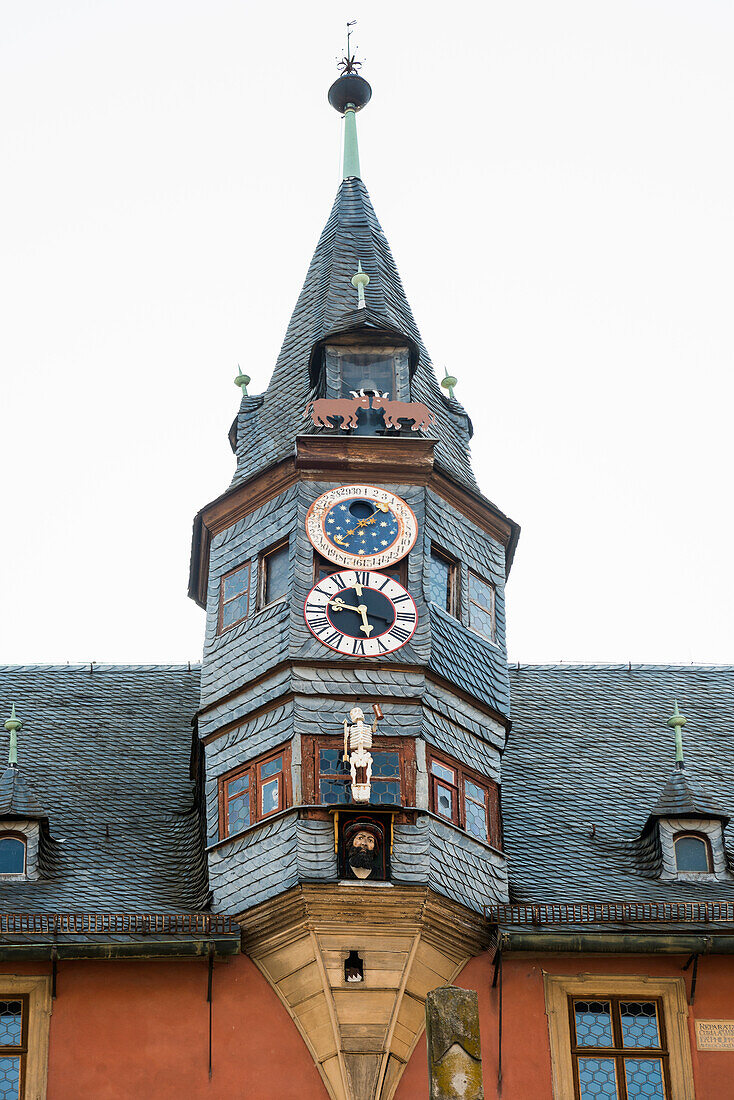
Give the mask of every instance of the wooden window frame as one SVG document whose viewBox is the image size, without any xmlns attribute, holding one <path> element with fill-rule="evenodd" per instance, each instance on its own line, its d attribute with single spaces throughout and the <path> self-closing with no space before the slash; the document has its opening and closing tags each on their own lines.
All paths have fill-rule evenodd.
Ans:
<svg viewBox="0 0 734 1100">
<path fill-rule="evenodd" d="M 451 821 L 479 843 L 485 843 L 502 852 L 502 841 L 500 799 L 500 791 L 498 783 L 428 745 L 426 756 L 426 764 L 429 780 L 429 809 L 444 821 Z M 475 785 L 485 790 L 488 796 L 485 809 L 487 829 L 487 839 L 483 841 L 466 829 L 466 798 L 465 783 L 467 779 Z M 431 765 L 434 760 L 441 765 L 453 771 L 456 776 L 455 788 L 457 792 L 455 815 L 450 819 L 437 810 L 436 783 L 447 782 L 434 775 Z"/>
<path fill-rule="evenodd" d="M 331 573 L 343 571 L 341 567 L 329 561 L 314 550 L 313 583 L 313 587 L 319 582 L 319 578 L 318 574 L 320 569 L 329 569 Z M 407 587 L 407 556 L 392 566 L 370 571 L 385 574 L 391 572 L 397 572 L 399 582 L 405 587 Z"/>
<path fill-rule="evenodd" d="M 267 583 L 267 559 L 278 551 L 290 545 L 290 535 L 270 545 L 259 554 L 258 569 L 257 608 L 258 611 L 274 604 L 287 597 L 287 592 L 268 603 L 266 603 Z"/>
<path fill-rule="evenodd" d="M 496 586 L 494 582 L 484 577 L 475 570 L 468 568 L 467 594 L 468 604 L 468 627 L 481 637 L 487 638 L 492 644 L 496 644 L 497 637 L 496 620 Z M 489 637 L 471 624 L 471 610 L 473 604 L 489 614 L 491 623 L 491 633 Z M 491 593 L 491 607 L 489 608 L 471 597 L 471 577 L 474 577 L 489 588 Z"/>
<path fill-rule="evenodd" d="M 400 761 L 400 776 L 401 802 L 394 806 L 395 811 L 415 805 L 416 764 L 414 739 L 407 737 L 383 737 L 376 733 L 373 739 L 373 752 L 392 751 L 398 752 Z M 322 748 L 343 748 L 344 736 L 325 735 L 321 736 L 303 735 L 301 741 L 303 793 L 303 803 L 320 805 L 320 772 L 318 766 L 318 751 Z M 389 810 L 393 808 L 386 804 L 375 805 L 364 803 L 365 812 L 372 810 Z M 338 809 L 344 804 L 332 807 Z"/>
<path fill-rule="evenodd" d="M 16 840 L 22 843 L 24 852 L 23 865 L 22 871 L 18 872 L 0 872 L 0 881 L 4 881 L 8 879 L 26 879 L 28 871 L 28 838 L 26 834 L 11 830 L 3 830 L 0 834 L 0 842 L 4 839 L 11 839 Z"/>
<path fill-rule="evenodd" d="M 578 1060 L 584 1057 L 612 1060 L 615 1064 L 616 1081 L 619 1100 L 629 1100 L 624 1065 L 625 1059 L 638 1059 L 653 1056 L 661 1061 L 663 1072 L 663 1082 L 667 1100 L 670 1096 L 669 1052 L 667 1044 L 667 1034 L 662 1000 L 658 997 L 631 997 L 618 994 L 601 996 L 592 996 L 569 994 L 567 999 L 569 1015 L 569 1027 L 574 1079 L 575 1100 L 580 1100 L 580 1088 Z M 622 1036 L 620 1002 L 640 1002 L 656 1004 L 660 1046 L 656 1048 L 647 1046 L 624 1047 Z M 576 1040 L 575 1002 L 597 1001 L 610 1004 L 610 1016 L 614 1043 L 611 1047 L 589 1045 L 580 1047 Z"/>
<path fill-rule="evenodd" d="M 248 792 L 250 808 L 250 820 L 246 829 L 266 820 L 292 805 L 291 782 L 291 743 L 287 742 L 220 776 L 218 782 L 219 832 L 220 840 L 230 836 L 229 828 L 229 804 L 237 795 L 229 797 L 226 791 L 230 782 L 247 774 L 249 778 Z M 282 781 L 279 790 L 279 803 L 277 809 L 264 814 L 260 810 L 260 799 L 262 782 L 268 782 L 272 777 L 268 777 L 263 781 L 260 774 L 261 768 L 272 760 L 283 755 Z"/>
<path fill-rule="evenodd" d="M 673 846 L 673 854 L 676 874 L 682 875 L 701 874 L 714 874 L 714 863 L 712 846 L 708 835 L 694 830 L 682 830 L 673 834 L 672 840 Z M 683 839 L 689 837 L 694 838 L 703 842 L 705 847 L 708 866 L 706 871 L 692 871 L 679 868 L 676 847 L 678 840 Z"/>
<path fill-rule="evenodd" d="M 0 975 L 0 1000 L 24 1000 L 25 1021 L 26 1025 L 24 1049 L 22 1056 L 19 1048 L 4 1047 L 5 1054 L 21 1056 L 21 1076 L 19 1096 L 33 1098 L 46 1098 L 48 1063 L 49 1029 L 52 1006 L 51 976 Z"/>
<path fill-rule="evenodd" d="M 221 576 L 220 581 L 218 607 L 217 634 L 220 635 L 238 625 L 242 622 L 249 616 L 251 599 L 250 594 L 251 568 L 251 559 L 249 559 L 230 570 Z M 223 614 L 225 605 L 224 596 L 224 585 L 226 579 L 247 567 L 247 582 L 245 590 L 247 594 L 247 610 L 244 616 L 225 626 L 223 624 Z M 239 597 L 232 597 L 227 603 L 231 602 Z"/>
<path fill-rule="evenodd" d="M 609 1001 L 616 996 L 623 1001 L 659 1001 L 662 1007 L 661 1022 L 666 1034 L 669 1078 L 667 1100 L 694 1100 L 694 1091 L 690 1039 L 687 1023 L 688 1007 L 684 978 L 650 978 L 646 976 L 609 976 L 589 974 L 553 975 L 545 973 L 543 977 L 549 1030 L 553 1092 L 553 1100 L 578 1100 L 572 1050 L 572 1034 L 568 999 Z M 651 1048 L 625 1048 L 631 1054 L 635 1049 L 642 1052 Z M 592 1053 L 605 1048 L 584 1048 Z"/>
<path fill-rule="evenodd" d="M 449 581 L 448 607 L 441 608 L 454 618 L 460 620 L 461 599 L 460 601 L 461 566 L 458 559 L 431 541 L 429 555 L 429 571 L 431 567 L 431 558 L 436 557 L 443 560 L 450 566 Z"/>
</svg>

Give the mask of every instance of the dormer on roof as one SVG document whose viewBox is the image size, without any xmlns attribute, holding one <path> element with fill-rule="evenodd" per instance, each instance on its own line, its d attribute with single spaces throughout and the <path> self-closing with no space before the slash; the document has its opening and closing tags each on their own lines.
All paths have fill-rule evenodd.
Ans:
<svg viewBox="0 0 734 1100">
<path fill-rule="evenodd" d="M 0 779 L 0 884 L 6 881 L 34 879 L 39 877 L 39 848 L 42 826 L 47 825 L 47 815 L 39 806 L 29 786 L 19 770 L 17 760 L 17 735 L 22 726 L 22 721 L 17 717 L 13 703 L 10 716 L 3 725 L 10 736 L 8 764 Z"/>
<path fill-rule="evenodd" d="M 662 853 L 662 868 L 660 876 L 663 880 L 685 882 L 731 880 L 732 876 L 725 846 L 724 830 L 730 819 L 698 786 L 685 767 L 683 754 L 682 729 L 686 721 L 675 702 L 673 714 L 667 724 L 676 731 L 676 764 L 646 822 L 642 836 L 650 838 L 657 829 Z"/>
</svg>

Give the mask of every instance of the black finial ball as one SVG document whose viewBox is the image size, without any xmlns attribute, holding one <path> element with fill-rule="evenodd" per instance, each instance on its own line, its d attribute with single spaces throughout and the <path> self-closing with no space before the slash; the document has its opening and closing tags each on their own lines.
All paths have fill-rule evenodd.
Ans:
<svg viewBox="0 0 734 1100">
<path fill-rule="evenodd" d="M 349 104 L 353 105 L 357 111 L 361 109 L 371 100 L 372 90 L 370 84 L 362 77 L 355 73 L 344 73 L 331 86 L 328 93 L 328 100 L 331 106 L 342 115 Z"/>
</svg>

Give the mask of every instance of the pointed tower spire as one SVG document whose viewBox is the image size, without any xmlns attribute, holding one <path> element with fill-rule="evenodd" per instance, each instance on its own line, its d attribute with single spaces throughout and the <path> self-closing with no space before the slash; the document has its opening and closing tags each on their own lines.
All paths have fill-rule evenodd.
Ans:
<svg viewBox="0 0 734 1100">
<path fill-rule="evenodd" d="M 338 64 L 341 74 L 329 89 L 328 96 L 329 103 L 344 117 L 344 138 L 343 179 L 361 178 L 356 123 L 356 112 L 362 109 L 371 99 L 372 90 L 368 82 L 357 73 L 361 65 L 350 52 L 351 28 L 357 20 L 347 23 L 347 53 Z"/>
<path fill-rule="evenodd" d="M 13 768 L 17 768 L 17 733 L 22 727 L 22 721 L 16 715 L 14 702 L 11 706 L 10 717 L 4 722 L 4 727 L 10 734 L 8 765 Z"/>
<path fill-rule="evenodd" d="M 684 716 L 680 714 L 678 707 L 677 700 L 675 700 L 673 715 L 667 720 L 667 725 L 675 730 L 675 737 L 676 753 L 675 757 L 677 770 L 683 770 L 684 764 L 682 734 L 682 727 L 686 724 L 686 720 Z"/>
</svg>

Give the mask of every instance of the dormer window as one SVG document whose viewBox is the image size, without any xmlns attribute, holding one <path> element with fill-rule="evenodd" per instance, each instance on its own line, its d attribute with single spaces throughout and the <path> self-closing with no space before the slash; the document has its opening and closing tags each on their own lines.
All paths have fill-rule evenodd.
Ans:
<svg viewBox="0 0 734 1100">
<path fill-rule="evenodd" d="M 327 390 L 341 397 L 349 397 L 352 393 L 360 391 L 386 393 L 394 400 L 400 397 L 400 376 L 408 377 L 409 348 L 368 346 L 353 347 L 330 345 L 325 348 L 325 355 Z"/>
<path fill-rule="evenodd" d="M 699 872 L 710 873 L 713 868 L 710 845 L 707 837 L 693 833 L 680 833 L 673 838 L 676 868 L 677 872 Z"/>
<path fill-rule="evenodd" d="M 0 837 L 0 876 L 25 876 L 26 870 L 26 838 L 16 834 L 5 834 Z"/>
</svg>

